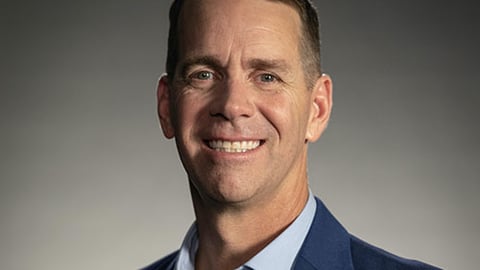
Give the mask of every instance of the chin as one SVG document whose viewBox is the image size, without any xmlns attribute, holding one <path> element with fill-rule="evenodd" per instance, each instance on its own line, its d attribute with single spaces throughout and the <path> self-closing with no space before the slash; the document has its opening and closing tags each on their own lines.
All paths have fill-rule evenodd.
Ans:
<svg viewBox="0 0 480 270">
<path fill-rule="evenodd" d="M 226 178 L 228 179 L 222 178 L 211 182 L 206 185 L 201 185 L 204 187 L 198 190 L 198 185 L 195 185 L 198 192 L 202 194 L 202 198 L 226 205 L 231 204 L 241 204 L 249 201 L 256 196 L 257 190 L 255 185 L 244 178 L 232 177 Z"/>
</svg>

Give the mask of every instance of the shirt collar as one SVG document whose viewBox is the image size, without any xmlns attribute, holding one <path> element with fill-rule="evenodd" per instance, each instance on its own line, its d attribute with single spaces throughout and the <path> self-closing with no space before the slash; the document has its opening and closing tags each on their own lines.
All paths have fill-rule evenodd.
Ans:
<svg viewBox="0 0 480 270">
<path fill-rule="evenodd" d="M 300 214 L 293 223 L 268 245 L 244 265 L 256 270 L 271 270 L 286 269 L 287 265 L 289 270 L 291 268 L 300 249 L 307 235 L 315 215 L 316 207 L 316 203 L 314 197 L 310 192 L 306 205 Z"/>
<path fill-rule="evenodd" d="M 175 270 L 194 270 L 195 260 L 196 253 L 198 249 L 198 233 L 196 223 L 194 223 L 190 228 L 187 233 L 178 254 L 177 262 L 175 266 Z"/>
<path fill-rule="evenodd" d="M 309 196 L 306 205 L 300 214 L 290 226 L 286 229 L 276 238 L 262 250 L 258 253 L 243 266 L 237 269 L 271 270 L 284 269 L 286 265 L 290 269 L 307 235 L 314 218 L 316 209 L 316 203 L 313 194 L 309 190 Z M 198 247 L 198 234 L 196 222 L 190 228 L 185 237 L 179 252 L 175 270 L 194 270 L 195 257 Z"/>
</svg>

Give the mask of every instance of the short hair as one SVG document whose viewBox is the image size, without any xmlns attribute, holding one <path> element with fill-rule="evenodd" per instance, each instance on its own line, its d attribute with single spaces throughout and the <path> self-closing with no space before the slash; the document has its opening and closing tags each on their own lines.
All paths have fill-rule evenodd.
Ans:
<svg viewBox="0 0 480 270">
<path fill-rule="evenodd" d="M 268 1 L 281 2 L 294 8 L 300 16 L 301 22 L 300 50 L 306 82 L 309 88 L 312 88 L 314 82 L 321 74 L 320 39 L 318 14 L 316 9 L 310 0 L 265 0 Z M 167 54 L 166 69 L 169 80 L 172 82 L 178 60 L 178 22 L 182 6 L 183 6 L 184 0 L 174 0 L 170 8 L 169 17 L 170 23 Z"/>
</svg>

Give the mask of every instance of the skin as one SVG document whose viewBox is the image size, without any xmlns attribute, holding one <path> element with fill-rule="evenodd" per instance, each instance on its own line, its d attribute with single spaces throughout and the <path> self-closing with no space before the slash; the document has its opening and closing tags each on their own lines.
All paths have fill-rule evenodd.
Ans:
<svg viewBox="0 0 480 270">
<path fill-rule="evenodd" d="M 299 17 L 295 10 L 287 5 L 271 1 L 245 0 L 227 1 L 221 0 L 187 1 L 182 8 L 179 44 L 179 59 L 173 82 L 168 82 L 166 75 L 160 79 L 158 90 L 158 111 L 163 133 L 168 138 L 175 138 L 179 154 L 189 178 L 200 239 L 196 262 L 196 269 L 233 269 L 243 264 L 263 248 L 295 220 L 305 205 L 308 195 L 307 160 L 308 143 L 317 140 L 327 125 L 332 105 L 331 92 L 331 79 L 326 75 L 319 76 L 312 89 L 308 89 L 299 51 L 301 27 Z M 254 141 L 260 144 L 257 148 L 242 153 L 232 153 L 214 150 L 208 143 L 212 141 Z"/>
</svg>

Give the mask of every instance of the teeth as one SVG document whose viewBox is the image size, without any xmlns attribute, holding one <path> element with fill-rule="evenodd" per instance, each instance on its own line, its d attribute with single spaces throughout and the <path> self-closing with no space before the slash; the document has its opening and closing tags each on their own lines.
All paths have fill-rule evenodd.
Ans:
<svg viewBox="0 0 480 270">
<path fill-rule="evenodd" d="M 252 150 L 256 148 L 260 145 L 260 141 L 229 141 L 215 140 L 213 141 L 209 141 L 208 143 L 211 148 L 217 151 L 236 153 L 246 152 L 247 151 Z"/>
</svg>

